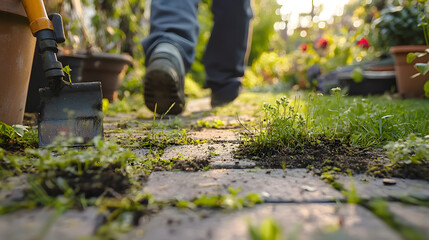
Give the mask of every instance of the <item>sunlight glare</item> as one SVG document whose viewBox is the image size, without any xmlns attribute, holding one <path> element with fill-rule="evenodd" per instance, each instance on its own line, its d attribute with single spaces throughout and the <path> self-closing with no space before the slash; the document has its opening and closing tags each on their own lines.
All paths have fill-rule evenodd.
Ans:
<svg viewBox="0 0 429 240">
<path fill-rule="evenodd" d="M 303 23 L 308 26 L 308 24 L 306 20 L 300 22 L 299 17 L 300 14 L 305 13 L 309 14 L 311 11 L 311 0 L 303 0 L 299 1 L 293 0 L 277 0 L 277 4 L 281 5 L 280 10 L 280 14 L 283 20 L 288 19 L 287 23 L 288 33 L 294 32 L 290 30 L 295 29 Z M 325 22 L 329 23 L 332 22 L 333 16 L 342 16 L 344 11 L 344 5 L 348 3 L 351 0 L 314 0 L 315 7 L 321 7 L 322 11 L 318 17 L 313 19 L 313 23 Z M 320 24 L 320 26 L 325 26 L 324 24 Z"/>
</svg>

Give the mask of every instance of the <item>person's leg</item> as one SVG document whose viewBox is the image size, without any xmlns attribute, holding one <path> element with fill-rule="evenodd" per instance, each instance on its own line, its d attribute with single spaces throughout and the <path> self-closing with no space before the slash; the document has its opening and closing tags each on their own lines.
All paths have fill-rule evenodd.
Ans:
<svg viewBox="0 0 429 240">
<path fill-rule="evenodd" d="M 212 89 L 212 106 L 222 105 L 235 99 L 238 95 L 241 85 L 240 78 L 244 75 L 247 47 L 249 36 L 249 31 L 250 21 L 253 15 L 251 7 L 250 0 L 213 0 L 212 5 L 212 11 L 214 15 L 214 24 L 203 60 L 207 75 L 206 86 Z"/>
<path fill-rule="evenodd" d="M 184 86 L 184 75 L 190 68 L 195 56 L 195 47 L 198 37 L 199 27 L 197 17 L 198 0 L 152 0 L 150 23 L 151 24 L 149 36 L 142 42 L 146 57 L 146 74 L 144 78 L 144 96 L 146 106 L 151 110 L 160 113 L 179 114 L 184 110 L 185 103 Z"/>
<path fill-rule="evenodd" d="M 151 3 L 150 28 L 150 33 L 148 37 L 144 39 L 143 44 L 142 43 L 147 61 L 148 59 L 155 48 L 159 43 L 169 43 L 178 48 L 183 58 L 186 73 L 190 69 L 195 57 L 195 46 L 198 40 L 199 28 L 197 17 L 198 6 L 199 0 L 152 0 Z"/>
</svg>

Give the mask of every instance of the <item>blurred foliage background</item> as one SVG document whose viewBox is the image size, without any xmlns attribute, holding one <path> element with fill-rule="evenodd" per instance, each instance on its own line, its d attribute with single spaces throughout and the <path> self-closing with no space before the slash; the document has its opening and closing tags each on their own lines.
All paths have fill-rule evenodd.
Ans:
<svg viewBox="0 0 429 240">
<path fill-rule="evenodd" d="M 319 66 L 322 74 L 327 73 L 341 66 L 359 64 L 376 59 L 380 59 L 388 53 L 388 48 L 383 40 L 383 31 L 377 23 L 382 12 L 389 8 L 396 7 L 411 7 L 416 4 L 416 0 L 351 0 L 345 5 L 340 14 L 334 15 L 328 20 L 323 20 L 319 17 L 325 6 L 321 5 L 313 5 L 312 11 L 299 14 L 299 24 L 293 29 L 289 28 L 289 15 L 281 14 L 281 7 L 288 8 L 287 2 L 282 6 L 282 0 L 253 0 L 254 17 L 252 21 L 252 38 L 248 66 L 243 82 L 245 87 L 256 87 L 279 83 L 284 83 L 287 88 L 299 89 L 312 87 L 311 79 L 307 79 L 307 72 L 310 67 L 315 65 Z M 144 75 L 144 57 L 141 42 L 149 32 L 149 0 L 45 0 L 49 10 L 63 13 L 67 38 L 66 47 L 78 48 L 82 49 L 89 48 L 118 53 L 127 53 L 133 56 L 135 62 L 133 67 L 129 69 L 121 88 L 120 97 L 142 91 L 141 80 Z M 196 50 L 196 59 L 186 78 L 187 95 L 198 97 L 202 95 L 201 90 L 205 80 L 204 67 L 201 62 L 213 22 L 210 8 L 212 0 L 201 0 L 199 7 L 200 36 Z M 85 15 L 87 31 L 91 33 L 89 38 L 82 31 L 82 20 L 76 10 L 77 2 L 83 6 Z M 394 30 L 399 33 L 400 28 Z"/>
</svg>

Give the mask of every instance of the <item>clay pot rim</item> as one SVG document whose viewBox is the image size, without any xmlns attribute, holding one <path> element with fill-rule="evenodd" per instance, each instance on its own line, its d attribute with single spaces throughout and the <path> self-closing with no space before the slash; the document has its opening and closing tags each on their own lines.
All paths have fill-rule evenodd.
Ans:
<svg viewBox="0 0 429 240">
<path fill-rule="evenodd" d="M 59 58 L 68 58 L 81 59 L 85 59 L 86 57 L 85 55 L 79 54 L 72 54 L 68 53 L 66 54 L 59 52 L 57 54 L 58 59 Z"/>
<path fill-rule="evenodd" d="M 395 54 L 407 53 L 412 52 L 422 52 L 429 48 L 429 45 L 400 45 L 396 46 L 392 46 L 390 49 L 390 53 Z"/>
<path fill-rule="evenodd" d="M 133 59 L 130 55 L 126 54 L 107 53 L 105 52 L 92 52 L 78 51 L 78 55 L 84 55 L 87 60 L 105 60 L 114 61 L 123 62 L 129 65 L 130 65 L 133 63 Z"/>
<path fill-rule="evenodd" d="M 27 16 L 21 1 L 13 0 L 1 0 L 0 3 L 0 12 L 4 12 L 21 16 L 27 18 Z"/>
</svg>

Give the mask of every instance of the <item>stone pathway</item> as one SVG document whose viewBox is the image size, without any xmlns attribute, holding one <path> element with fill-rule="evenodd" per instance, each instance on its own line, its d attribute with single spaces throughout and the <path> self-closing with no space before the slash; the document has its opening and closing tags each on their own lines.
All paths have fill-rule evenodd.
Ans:
<svg viewBox="0 0 429 240">
<path fill-rule="evenodd" d="M 204 195 L 220 195 L 229 193 L 229 188 L 240 189 L 239 197 L 251 193 L 260 194 L 265 202 L 254 207 L 230 211 L 225 211 L 221 209 L 199 208 L 192 210 L 173 207 L 166 207 L 156 214 L 140 218 L 136 227 L 127 233 L 119 234 L 118 239 L 130 240 L 137 239 L 250 239 L 249 225 L 258 226 L 266 219 L 273 219 L 279 224 L 285 239 L 404 239 L 391 222 L 419 233 L 425 239 L 429 239 L 429 207 L 401 203 L 401 199 L 411 198 L 429 202 L 429 183 L 425 181 L 401 179 L 395 179 L 396 185 L 384 185 L 382 179 L 376 179 L 364 175 L 350 176 L 339 176 L 337 181 L 348 191 L 353 190 L 365 201 L 383 198 L 390 213 L 390 222 L 377 216 L 364 205 L 348 204 L 346 196 L 305 169 L 260 169 L 255 167 L 255 162 L 249 159 L 235 159 L 233 153 L 241 140 L 236 129 L 204 129 L 188 133 L 193 139 L 211 140 L 205 143 L 170 147 L 165 150 L 162 159 L 170 159 L 177 157 L 210 159 L 211 169 L 207 171 L 190 172 L 176 171 L 154 171 L 142 186 L 142 192 L 151 194 L 158 200 L 164 201 L 177 200 L 192 200 Z M 95 207 L 91 207 L 83 211 L 71 210 L 59 215 L 54 209 L 21 210 L 13 213 L 0 216 L 0 239 L 8 240 L 35 239 L 84 239 L 91 236 L 102 220 Z M 136 131 L 129 133 L 114 133 L 113 129 L 129 115 L 117 118 L 107 118 L 105 124 L 108 138 L 134 136 L 141 134 Z M 16 191 L 0 191 L 0 203 L 21 197 L 21 182 Z M 202 112 L 208 109 L 206 100 L 201 100 L 187 107 L 195 112 Z M 150 151 L 145 149 L 133 148 L 134 153 L 144 156 Z M 187 121 L 195 121 L 202 118 L 191 118 L 192 113 L 187 112 Z M 12 180 L 20 183 L 20 178 Z"/>
</svg>

